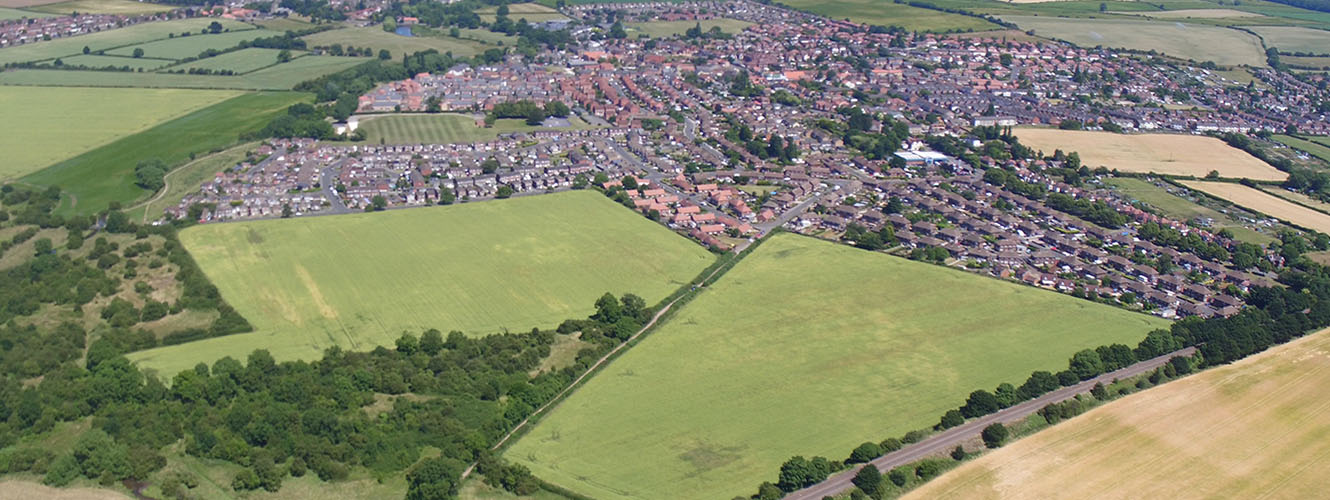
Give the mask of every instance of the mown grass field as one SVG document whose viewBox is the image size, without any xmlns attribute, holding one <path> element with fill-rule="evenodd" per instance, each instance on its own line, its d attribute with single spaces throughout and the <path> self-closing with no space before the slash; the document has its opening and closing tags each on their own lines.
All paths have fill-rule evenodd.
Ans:
<svg viewBox="0 0 1330 500">
<path fill-rule="evenodd" d="M 22 182 L 44 186 L 60 186 L 66 196 L 58 210 L 62 214 L 89 214 L 105 209 L 111 201 L 117 201 L 127 206 L 151 194 L 134 184 L 133 168 L 140 161 L 156 157 L 173 166 L 185 163 L 191 153 L 203 154 L 237 144 L 241 133 L 259 130 L 275 115 L 294 103 L 311 100 L 309 94 L 290 92 L 266 92 L 241 95 L 159 124 L 141 132 L 116 140 L 23 177 Z M 26 92 L 34 89 L 11 89 Z"/>
<path fill-rule="evenodd" d="M 303 37 L 310 48 L 326 46 L 339 43 L 343 46 L 370 47 L 376 52 L 385 49 L 389 50 L 397 60 L 410 53 L 434 49 L 442 53 L 452 52 L 456 57 L 469 57 L 482 52 L 486 47 L 478 43 L 444 36 L 404 36 L 383 31 L 380 25 L 364 27 L 346 28 L 326 31 Z"/>
<path fill-rule="evenodd" d="M 263 29 L 247 29 L 215 34 L 201 34 L 195 33 L 187 37 L 178 37 L 122 47 L 106 51 L 106 55 L 131 56 L 135 50 L 140 49 L 144 51 L 143 57 L 161 58 L 177 60 L 197 56 L 202 52 L 209 49 L 221 50 L 233 47 L 243 41 L 280 35 L 280 32 Z"/>
<path fill-rule="evenodd" d="M 750 495 L 761 481 L 775 481 L 780 464 L 793 455 L 844 458 L 855 445 L 934 425 L 946 410 L 960 405 L 971 391 L 1005 382 L 1021 383 L 1035 369 L 1058 370 L 1079 349 L 1118 342 L 1132 344 L 1167 321 L 1033 288 L 796 235 L 774 236 L 650 335 L 574 393 L 503 454 L 507 459 L 530 467 L 541 479 L 597 499 L 729 498 Z"/>
<path fill-rule="evenodd" d="M 216 71 L 229 70 L 239 74 L 243 74 L 273 65 L 278 64 L 278 56 L 282 51 L 278 49 L 258 48 L 249 48 L 212 57 L 203 59 L 173 67 L 172 70 L 181 69 L 188 70 L 192 68 L 204 68 Z M 292 57 L 298 58 L 306 53 L 297 51 L 292 53 Z"/>
<path fill-rule="evenodd" d="M 1324 388 L 1330 381 L 1330 332 L 1322 331 L 1242 360 L 1113 401 L 1090 412 L 1013 443 L 951 471 L 905 496 L 910 499 L 951 498 L 1159 498 L 1182 499 L 1223 498 L 1320 498 L 1330 485 L 1330 420 L 1325 417 L 1330 398 Z"/>
<path fill-rule="evenodd" d="M 1100 46 L 1148 51 L 1155 50 L 1177 58 L 1210 61 L 1223 65 L 1265 65 L 1264 49 L 1259 39 L 1249 33 L 1222 27 L 1179 23 L 1174 21 L 1161 21 L 1118 19 L 1088 19 L 1033 16 L 1002 16 L 1003 20 L 1017 24 L 1023 30 L 1033 30 L 1036 35 L 1058 39 L 1085 47 Z"/>
<path fill-rule="evenodd" d="M 301 82 L 346 69 L 367 62 L 367 58 L 320 56 L 310 56 L 295 58 L 290 62 L 264 68 L 244 75 L 225 76 L 154 73 L 146 72 L 140 73 L 25 69 L 7 71 L 0 73 L 0 85 L 102 87 L 177 88 L 255 90 L 289 90 Z"/>
<path fill-rule="evenodd" d="M 660 21 L 641 23 L 630 23 L 625 26 L 630 36 L 635 36 L 639 34 L 645 34 L 653 38 L 663 38 L 673 36 L 683 36 L 687 30 L 699 25 L 705 33 L 715 27 L 719 27 L 724 33 L 736 34 L 754 23 L 732 19 L 712 19 L 699 21 Z"/>
<path fill-rule="evenodd" d="M 535 3 L 519 3 L 509 5 L 509 19 L 516 21 L 524 19 L 531 23 L 568 19 L 556 9 Z M 496 20 L 497 7 L 487 7 L 475 10 L 483 22 L 492 23 Z"/>
<path fill-rule="evenodd" d="M 169 34 L 188 31 L 197 33 L 214 21 L 222 23 L 225 28 L 236 30 L 253 28 L 247 24 L 231 20 L 208 18 L 194 18 L 161 22 L 143 23 L 123 28 L 56 40 L 8 48 L 0 50 L 0 65 L 8 63 L 45 60 L 74 55 L 82 53 L 82 48 L 88 46 L 92 52 L 168 38 Z"/>
<path fill-rule="evenodd" d="M 1330 31 L 1298 27 L 1274 26 L 1249 27 L 1247 28 L 1257 33 L 1264 39 L 1266 46 L 1278 48 L 1282 52 L 1303 52 L 1315 54 L 1325 54 L 1330 53 Z"/>
<path fill-rule="evenodd" d="M 228 301 L 255 326 L 258 331 L 136 353 L 133 359 L 168 374 L 228 355 L 241 359 L 257 348 L 269 349 L 277 359 L 312 359 L 334 344 L 349 350 L 367 350 L 380 345 L 391 345 L 404 331 L 417 334 L 425 329 L 458 330 L 474 335 L 554 327 L 566 319 L 591 314 L 594 301 L 604 293 L 636 293 L 652 304 L 676 290 L 713 261 L 712 255 L 699 246 L 593 192 L 578 191 L 453 206 L 299 219 L 206 225 L 183 231 L 181 239 Z"/>
<path fill-rule="evenodd" d="M 1119 134 L 1107 132 L 1075 131 L 1045 128 L 1021 128 L 1014 131 L 1023 144 L 1048 153 L 1058 149 L 1068 153 L 1078 152 L 1083 164 L 1093 169 L 1101 166 L 1126 172 L 1203 177 L 1212 171 L 1218 171 L 1224 178 L 1247 178 L 1255 180 L 1284 180 L 1287 174 L 1260 160 L 1213 137 L 1176 134 Z"/>
<path fill-rule="evenodd" d="M 854 22 L 884 26 L 900 26 L 910 30 L 935 32 L 972 30 L 978 31 L 995 29 L 999 27 L 979 18 L 915 7 L 903 3 L 899 4 L 881 0 L 781 0 L 780 4 L 835 19 L 849 19 Z"/>
<path fill-rule="evenodd" d="M 1330 234 L 1330 216 L 1257 189 L 1234 183 L 1195 181 L 1181 181 L 1184 185 L 1251 210 L 1273 217 L 1294 225 Z"/>
<path fill-rule="evenodd" d="M 67 15 L 75 12 L 83 14 L 104 14 L 137 15 L 168 11 L 178 7 L 129 0 L 72 0 L 62 2 L 46 4 L 29 8 L 36 11 Z"/>
<path fill-rule="evenodd" d="M 476 126 L 477 119 L 469 115 L 444 113 L 425 115 L 394 115 L 374 116 L 362 118 L 360 129 L 365 131 L 367 143 L 406 144 L 433 143 L 455 143 L 493 140 L 501 134 L 542 130 L 541 126 L 528 126 L 523 119 L 498 119 L 490 129 Z M 571 127 L 551 130 L 568 130 L 589 128 L 588 124 L 578 118 L 570 118 Z"/>
<path fill-rule="evenodd" d="M 0 108 L 6 116 L 24 118 L 0 120 L 0 151 L 4 151 L 4 160 L 0 162 L 0 181 L 9 180 L 37 171 L 44 167 L 146 129 L 168 120 L 238 95 L 230 91 L 134 89 L 26 88 L 0 86 Z"/>
</svg>

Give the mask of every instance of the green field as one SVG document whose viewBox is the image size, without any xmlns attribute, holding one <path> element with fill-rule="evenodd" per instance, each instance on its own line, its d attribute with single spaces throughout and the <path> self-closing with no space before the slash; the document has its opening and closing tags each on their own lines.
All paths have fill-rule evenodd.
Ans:
<svg viewBox="0 0 1330 500">
<path fill-rule="evenodd" d="M 136 134 L 125 137 L 23 177 L 22 182 L 45 186 L 60 186 L 67 196 L 58 211 L 65 214 L 73 213 L 88 214 L 105 209 L 113 201 L 128 205 L 150 194 L 134 184 L 133 168 L 141 160 L 158 158 L 173 166 L 185 163 L 191 153 L 203 154 L 237 144 L 241 133 L 259 130 L 274 116 L 292 104 L 310 99 L 309 94 L 290 92 L 267 92 L 241 95 L 160 124 Z M 1 88 L 6 91 L 30 92 L 35 89 Z M 67 126 L 69 120 L 60 123 Z"/>
<path fill-rule="evenodd" d="M 1264 246 L 1276 239 L 1272 236 L 1246 227 L 1220 212 L 1169 192 L 1164 188 L 1142 179 L 1123 177 L 1107 179 L 1107 183 L 1133 200 L 1142 202 L 1160 211 L 1164 216 L 1181 221 L 1190 221 L 1199 217 L 1213 219 L 1216 230 L 1226 228 L 1233 232 L 1235 239 Z"/>
<path fill-rule="evenodd" d="M 948 31 L 978 31 L 996 29 L 998 26 L 978 18 L 958 14 L 954 14 L 881 0 L 780 0 L 780 4 L 835 19 L 849 19 L 854 22 L 884 26 L 899 26 L 909 30 L 937 32 Z"/>
<path fill-rule="evenodd" d="M 1265 62 L 1264 50 L 1258 38 L 1248 33 L 1228 28 L 1161 21 L 1110 19 L 1081 19 L 1023 16 L 1002 16 L 1003 20 L 1017 24 L 1023 30 L 1033 30 L 1036 35 L 1062 40 L 1085 47 L 1102 46 L 1146 51 L 1155 50 L 1177 58 L 1210 61 L 1223 65 L 1245 65 L 1262 66 Z"/>
<path fill-rule="evenodd" d="M 119 68 L 127 66 L 135 70 L 142 69 L 146 71 L 156 69 L 172 63 L 174 61 L 162 59 L 140 58 L 85 54 L 60 58 L 65 66 L 81 66 L 95 69 L 109 66 Z"/>
<path fill-rule="evenodd" d="M 106 55 L 131 56 L 136 49 L 142 49 L 144 53 L 143 57 L 163 58 L 176 60 L 197 56 L 202 52 L 209 49 L 221 50 L 233 47 L 243 41 L 280 35 L 280 32 L 262 29 L 249 29 L 245 30 L 203 35 L 196 33 L 187 37 L 179 37 L 128 46 L 106 51 Z"/>
<path fill-rule="evenodd" d="M 528 126 L 523 119 L 500 119 L 490 128 L 476 127 L 476 119 L 469 115 L 445 113 L 424 115 L 386 115 L 363 118 L 360 127 L 366 134 L 366 142 L 372 143 L 403 144 L 436 143 L 453 143 L 487 141 L 495 139 L 501 134 L 542 130 L 542 126 Z M 577 118 L 569 118 L 572 126 L 567 128 L 553 128 L 544 130 L 573 130 L 591 128 L 588 124 Z"/>
<path fill-rule="evenodd" d="M 577 191 L 446 207 L 406 209 L 379 213 L 207 225 L 184 230 L 181 239 L 225 297 L 258 331 L 136 353 L 132 358 L 168 374 L 228 355 L 241 359 L 255 348 L 269 349 L 278 360 L 317 358 L 327 347 L 338 345 L 350 351 L 391 344 L 405 331 L 416 333 L 429 328 L 480 335 L 507 329 L 514 331 L 556 327 L 562 320 L 591 314 L 593 302 L 603 293 L 636 293 L 653 304 L 683 285 L 714 260 L 711 253 L 595 192 Z"/>
<path fill-rule="evenodd" d="M 33 12 L 15 9 L 4 7 L 0 7 L 0 20 L 8 20 L 30 18 L 36 18 L 49 17 L 52 15 L 38 12 Z"/>
<path fill-rule="evenodd" d="M 23 69 L 0 72 L 0 85 L 170 88 L 261 90 L 288 90 L 301 82 L 344 70 L 370 60 L 365 58 L 322 56 L 303 56 L 286 63 L 266 68 L 243 75 L 225 76 L 155 73 L 48 70 L 37 70 Z"/>
<path fill-rule="evenodd" d="M 1315 141 L 1318 139 L 1324 141 L 1328 138 L 1318 138 L 1314 137 L 1310 140 L 1286 135 L 1276 135 L 1272 137 L 1279 142 L 1307 153 L 1330 163 L 1330 145 L 1325 144 Z"/>
<path fill-rule="evenodd" d="M 134 220 L 146 223 L 156 220 L 163 216 L 166 208 L 177 205 L 185 195 L 199 191 L 203 182 L 212 179 L 216 174 L 245 160 L 249 151 L 256 147 L 258 143 L 248 143 L 220 152 L 199 158 L 172 171 L 166 177 L 166 188 L 153 198 L 127 210 L 127 214 Z"/>
<path fill-rule="evenodd" d="M 750 495 L 761 481 L 775 481 L 780 464 L 795 454 L 843 459 L 855 445 L 934 425 L 946 410 L 959 406 L 971 391 L 1007 382 L 1022 383 L 1032 370 L 1060 370 L 1076 350 L 1117 342 L 1134 345 L 1150 330 L 1168 325 L 1164 320 L 1033 288 L 796 235 L 782 234 L 773 237 L 639 344 L 596 375 L 504 453 L 507 459 L 527 466 L 544 480 L 596 499 L 729 498 Z"/>
<path fill-rule="evenodd" d="M 659 21 L 643 23 L 629 23 L 626 27 L 630 36 L 635 36 L 639 34 L 645 34 L 653 38 L 663 38 L 673 36 L 683 36 L 687 30 L 699 25 L 704 32 L 708 31 L 717 26 L 725 33 L 736 34 L 754 23 L 731 19 L 712 19 L 700 21 Z"/>
<path fill-rule="evenodd" d="M 508 5 L 509 11 L 508 18 L 514 21 L 525 19 L 531 23 L 569 19 L 556 9 L 536 3 L 517 3 Z M 475 10 L 483 22 L 490 23 L 495 22 L 498 7 L 487 7 Z"/>
<path fill-rule="evenodd" d="M 452 52 L 456 57 L 468 57 L 476 55 L 487 48 L 479 43 L 443 36 L 415 36 L 409 37 L 383 31 L 381 26 L 345 28 L 322 32 L 303 37 L 310 48 L 330 46 L 339 42 L 342 46 L 371 47 L 376 52 L 387 48 L 397 60 L 410 53 L 434 49 L 442 53 Z"/>
<path fill-rule="evenodd" d="M 39 170 L 58 161 L 64 160 L 195 110 L 237 96 L 235 92 L 215 91 L 132 89 L 27 88 L 0 86 L 0 108 L 6 116 L 24 118 L 0 121 L 0 151 L 4 151 L 5 160 L 0 162 L 0 181 L 10 180 Z"/>
<path fill-rule="evenodd" d="M 203 59 L 170 68 L 174 70 L 182 69 L 186 71 L 193 68 L 204 68 L 216 71 L 223 70 L 229 70 L 238 74 L 242 74 L 278 64 L 278 56 L 282 51 L 278 49 L 258 48 L 249 48 Z M 306 53 L 297 51 L 291 53 L 292 57 L 298 58 Z"/>
<path fill-rule="evenodd" d="M 250 29 L 251 25 L 231 20 L 208 18 L 194 18 L 161 22 L 143 23 L 123 28 L 99 32 L 91 34 L 8 48 L 0 50 L 0 65 L 8 63 L 45 60 L 80 54 L 86 45 L 91 51 L 108 50 L 113 48 L 167 38 L 172 33 L 178 34 L 185 31 L 198 32 L 214 21 L 222 23 L 224 27 L 235 30 Z"/>
<path fill-rule="evenodd" d="M 67 15 L 75 12 L 83 14 L 116 14 L 129 16 L 168 11 L 179 7 L 128 0 L 73 0 L 62 2 L 29 7 L 30 10 L 50 13 Z"/>
<path fill-rule="evenodd" d="M 1330 53 L 1330 31 L 1308 28 L 1276 26 L 1248 27 L 1248 29 L 1257 33 L 1264 39 L 1266 46 L 1278 48 L 1282 52 L 1302 52 L 1316 54 L 1325 54 Z"/>
</svg>

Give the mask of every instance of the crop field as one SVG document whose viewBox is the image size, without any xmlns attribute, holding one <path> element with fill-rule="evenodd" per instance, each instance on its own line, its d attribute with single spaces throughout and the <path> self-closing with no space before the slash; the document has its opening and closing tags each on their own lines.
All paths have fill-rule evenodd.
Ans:
<svg viewBox="0 0 1330 500">
<path fill-rule="evenodd" d="M 1184 185 L 1251 210 L 1273 217 L 1294 225 L 1330 234 L 1330 215 L 1325 214 L 1302 206 L 1260 190 L 1234 183 L 1194 181 L 1181 181 Z"/>
<path fill-rule="evenodd" d="M 629 23 L 626 27 L 631 37 L 637 34 L 645 34 L 653 38 L 663 38 L 673 36 L 683 36 L 687 30 L 699 25 L 704 32 L 708 31 L 715 27 L 719 27 L 723 32 L 732 34 L 738 33 L 754 23 L 731 19 L 711 19 L 699 21 L 661 21 L 642 23 Z"/>
<path fill-rule="evenodd" d="M 106 51 L 106 55 L 129 56 L 137 49 L 142 49 L 145 57 L 172 59 L 176 60 L 195 56 L 204 51 L 210 49 L 220 50 L 233 47 L 243 41 L 280 35 L 281 32 L 262 29 L 247 29 L 245 30 L 203 35 L 196 33 L 187 37 L 179 37 L 123 47 Z"/>
<path fill-rule="evenodd" d="M 249 29 L 253 27 L 244 23 L 224 19 L 204 18 L 194 18 L 161 22 L 143 23 L 127 27 L 79 36 L 8 48 L 0 50 L 0 65 L 8 63 L 45 60 L 74 55 L 82 53 L 82 48 L 88 46 L 92 52 L 168 38 L 171 33 L 178 34 L 185 31 L 198 32 L 214 21 L 222 23 L 224 27 L 234 30 Z"/>
<path fill-rule="evenodd" d="M 45 186 L 60 186 L 66 195 L 58 211 L 63 214 L 88 214 L 105 209 L 111 201 L 117 201 L 127 206 L 149 194 L 134 184 L 133 168 L 140 161 L 152 158 L 160 159 L 173 167 L 185 163 L 191 153 L 203 154 L 237 144 L 241 133 L 259 130 L 274 116 L 296 102 L 309 101 L 309 94 L 290 92 L 267 92 L 241 95 L 159 124 L 141 132 L 121 138 L 23 177 L 22 182 Z M 15 92 L 30 92 L 35 89 L 14 89 Z"/>
<path fill-rule="evenodd" d="M 784 0 L 778 3 L 835 19 L 849 19 L 854 22 L 884 26 L 900 26 L 910 30 L 935 32 L 972 30 L 977 31 L 997 29 L 998 26 L 978 18 L 878 0 Z"/>
<path fill-rule="evenodd" d="M 499 119 L 492 128 L 476 127 L 477 119 L 469 115 L 445 113 L 426 115 L 394 115 L 374 116 L 363 118 L 360 127 L 366 134 L 366 141 L 371 143 L 406 144 L 431 143 L 451 143 L 485 141 L 493 140 L 501 134 L 541 130 L 543 127 L 526 125 L 523 119 Z M 577 118 L 570 118 L 571 128 L 559 130 L 590 128 L 588 124 Z"/>
<path fill-rule="evenodd" d="M 104 14 L 137 15 L 168 11 L 178 7 L 129 0 L 73 0 L 42 5 L 30 8 L 34 10 L 56 14 L 70 14 L 76 12 L 90 14 Z"/>
<path fill-rule="evenodd" d="M 1264 39 L 1266 46 L 1278 48 L 1282 52 L 1304 52 L 1314 54 L 1325 54 L 1330 53 L 1330 31 L 1309 28 L 1281 26 L 1261 26 L 1247 28 L 1257 33 Z"/>
<path fill-rule="evenodd" d="M 775 481 L 779 464 L 794 455 L 844 458 L 855 445 L 934 425 L 945 410 L 959 406 L 971 391 L 1005 382 L 1022 383 L 1033 369 L 1060 370 L 1074 351 L 1111 343 L 1133 344 L 1167 321 L 1047 291 L 791 234 L 774 236 L 650 335 L 595 376 L 504 453 L 507 459 L 530 467 L 541 479 L 597 499 L 729 498 L 749 495 L 762 480 Z"/>
<path fill-rule="evenodd" d="M 4 151 L 5 160 L 0 162 L 0 181 L 13 179 L 177 117 L 235 96 L 235 92 L 221 91 L 126 89 L 25 88 L 0 86 L 0 108 L 9 116 L 23 116 L 22 120 L 11 119 L 0 122 L 0 151 Z"/>
<path fill-rule="evenodd" d="M 379 26 L 346 28 L 322 32 L 303 37 L 310 48 L 325 46 L 340 42 L 343 46 L 372 47 L 376 54 L 379 50 L 388 49 L 396 60 L 410 53 L 434 49 L 442 53 L 452 52 L 455 56 L 462 57 L 473 56 L 485 50 L 485 46 L 477 43 L 444 36 L 404 36 L 386 32 Z"/>
<path fill-rule="evenodd" d="M 8 20 L 30 18 L 36 18 L 49 17 L 52 15 L 41 13 L 15 9 L 4 7 L 0 7 L 0 20 Z"/>
<path fill-rule="evenodd" d="M 139 58 L 99 55 L 83 55 L 78 55 L 61 58 L 65 66 L 82 66 L 90 68 L 102 68 L 110 66 L 119 68 L 127 66 L 133 69 L 153 70 L 171 64 L 171 60 L 145 58 Z"/>
<path fill-rule="evenodd" d="M 1218 171 L 1224 178 L 1247 178 L 1255 180 L 1284 180 L 1287 174 L 1260 160 L 1213 137 L 1175 134 L 1119 134 L 1107 132 L 1075 131 L 1044 128 L 1020 128 L 1015 131 L 1021 143 L 1049 154 L 1058 148 L 1068 153 L 1077 151 L 1083 164 L 1093 169 L 1101 166 L 1125 172 L 1203 177 L 1212 171 Z"/>
<path fill-rule="evenodd" d="M 1183 10 L 1161 11 L 1154 11 L 1142 12 L 1141 15 L 1148 17 L 1163 19 L 1186 19 L 1190 18 L 1213 19 L 1243 18 L 1250 17 L 1264 17 L 1260 14 L 1232 9 L 1181 9 Z"/>
<path fill-rule="evenodd" d="M 317 56 L 311 55 L 242 75 L 228 76 L 150 73 L 50 70 L 23 69 L 0 72 L 0 85 L 104 87 L 179 88 L 257 90 L 289 90 L 299 83 L 361 64 L 370 59 L 364 58 Z"/>
<path fill-rule="evenodd" d="M 1100 46 L 1138 50 L 1155 50 L 1177 58 L 1210 61 L 1223 65 L 1236 65 L 1245 64 L 1260 66 L 1265 63 L 1264 49 L 1257 37 L 1241 31 L 1217 26 L 1195 25 L 1161 21 L 1110 19 L 1084 19 L 1026 16 L 1002 16 L 1003 20 L 1017 24 L 1023 30 L 1034 30 L 1036 35 L 1063 40 L 1085 47 Z"/>
<path fill-rule="evenodd" d="M 1330 419 L 1325 418 L 1330 396 L 1324 389 L 1330 380 L 1330 332 L 1322 331 L 1239 361 L 1127 396 L 992 452 L 939 477 L 905 496 L 910 499 L 947 498 L 1159 498 L 1182 499 L 1223 498 L 1319 498 L 1330 485 L 1330 442 Z"/>
<path fill-rule="evenodd" d="M 255 333 L 229 336 L 136 353 L 135 359 L 169 374 L 228 354 L 241 359 L 254 349 L 268 348 L 277 359 L 312 359 L 332 345 L 360 351 L 391 344 L 404 332 L 418 333 L 426 329 L 459 330 L 473 335 L 556 327 L 562 320 L 591 314 L 593 302 L 604 293 L 636 293 L 652 304 L 676 290 L 713 261 L 710 252 L 594 192 L 576 191 L 452 206 L 313 218 L 205 225 L 183 231 L 182 241 L 229 302 L 257 328 Z"/>
<path fill-rule="evenodd" d="M 229 70 L 239 74 L 243 74 L 273 65 L 278 64 L 278 56 L 281 50 L 265 48 L 247 48 L 173 67 L 175 69 L 207 68 L 215 71 L 222 70 Z M 294 51 L 291 56 L 297 58 L 305 54 L 304 52 Z"/>
</svg>

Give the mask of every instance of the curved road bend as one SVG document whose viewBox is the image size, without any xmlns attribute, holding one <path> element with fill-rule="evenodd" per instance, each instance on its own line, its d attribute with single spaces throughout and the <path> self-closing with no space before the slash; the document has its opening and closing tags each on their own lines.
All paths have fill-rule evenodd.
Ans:
<svg viewBox="0 0 1330 500">
<path fill-rule="evenodd" d="M 979 435 L 985 427 L 995 422 L 1009 423 L 1023 419 L 1052 403 L 1060 402 L 1091 390 L 1096 383 L 1108 384 L 1115 379 L 1124 379 L 1150 372 L 1177 356 L 1192 356 L 1196 348 L 1189 347 L 1184 349 L 1123 368 L 1071 386 L 1058 389 L 1039 397 L 986 416 L 981 417 L 934 435 L 925 440 L 880 457 L 870 462 L 884 473 L 894 468 L 947 451 Z M 841 493 L 853 487 L 852 480 L 860 467 L 856 467 L 830 477 L 821 483 L 791 493 L 784 498 L 788 500 L 816 500 Z"/>
</svg>

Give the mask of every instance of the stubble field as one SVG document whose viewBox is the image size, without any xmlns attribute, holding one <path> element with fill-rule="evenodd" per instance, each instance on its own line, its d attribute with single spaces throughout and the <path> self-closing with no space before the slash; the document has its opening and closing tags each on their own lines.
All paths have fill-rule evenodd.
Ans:
<svg viewBox="0 0 1330 500">
<path fill-rule="evenodd" d="M 1326 417 L 1330 396 L 1323 388 L 1330 383 L 1330 332 L 1323 331 L 1240 361 L 1125 397 L 1002 448 L 950 472 L 905 496 L 909 499 L 948 498 L 986 499 L 1049 498 L 1320 498 L 1330 485 L 1330 421 Z"/>
<path fill-rule="evenodd" d="M 168 374 L 228 355 L 241 359 L 254 349 L 269 349 L 277 359 L 316 358 L 330 345 L 360 351 L 391 344 L 404 332 L 418 334 L 425 329 L 458 330 L 474 335 L 555 327 L 565 319 L 589 315 L 597 298 L 605 293 L 635 293 L 653 304 L 686 283 L 714 260 L 710 252 L 594 192 L 579 191 L 443 207 L 411 209 L 379 213 L 207 225 L 184 230 L 180 238 L 226 299 L 257 328 L 255 333 L 223 337 L 136 353 L 132 358 Z"/>
<path fill-rule="evenodd" d="M 729 498 L 751 494 L 761 481 L 775 481 L 779 465 L 794 454 L 842 459 L 858 443 L 883 439 L 935 424 L 942 413 L 961 404 L 969 392 L 1007 382 L 1022 383 L 1032 370 L 1061 370 L 1072 353 L 1080 349 L 1118 342 L 1134 344 L 1149 331 L 1168 324 L 1163 320 L 1055 293 L 795 235 L 775 235 L 638 345 L 596 375 L 504 453 L 507 459 L 530 467 L 541 479 L 597 499 Z"/>
<path fill-rule="evenodd" d="M 1260 212 L 1298 226 L 1330 234 L 1330 216 L 1299 205 L 1257 189 L 1234 183 L 1194 181 L 1181 181 L 1186 186 L 1246 208 Z"/>
<path fill-rule="evenodd" d="M 1022 128 L 1015 131 L 1021 143 L 1049 154 L 1058 148 L 1067 153 L 1078 152 L 1083 164 L 1093 169 L 1101 166 L 1125 172 L 1205 177 L 1210 171 L 1218 171 L 1224 178 L 1247 178 L 1255 180 L 1284 180 L 1287 174 L 1260 160 L 1213 137 L 1175 134 L 1119 134 L 1107 132 L 1077 131 L 1042 128 Z"/>
</svg>

